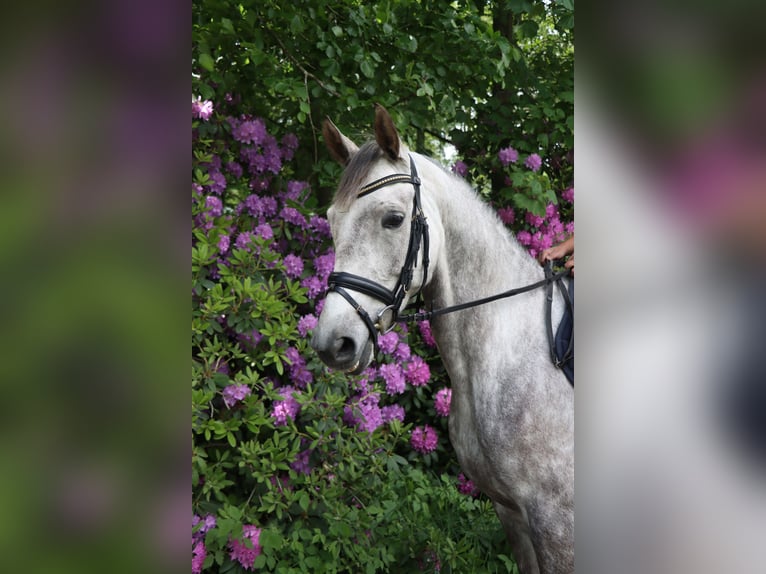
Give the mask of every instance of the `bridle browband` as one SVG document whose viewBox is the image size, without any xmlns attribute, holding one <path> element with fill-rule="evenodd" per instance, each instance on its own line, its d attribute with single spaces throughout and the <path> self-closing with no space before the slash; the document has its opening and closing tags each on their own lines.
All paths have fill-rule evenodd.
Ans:
<svg viewBox="0 0 766 574">
<path fill-rule="evenodd" d="M 341 295 L 357 312 L 367 326 L 376 353 L 378 349 L 378 335 L 387 333 L 393 329 L 397 322 L 424 321 L 434 317 L 470 308 L 513 296 L 547 286 L 546 294 L 549 337 L 552 358 L 557 367 L 561 365 L 555 355 L 555 348 L 550 330 L 550 307 L 552 299 L 552 287 L 555 282 L 564 294 L 561 279 L 570 272 L 566 270 L 553 272 L 550 260 L 545 266 L 545 278 L 529 285 L 512 289 L 495 295 L 456 305 L 400 316 L 400 305 L 409 291 L 417 262 L 417 256 L 422 244 L 423 250 L 423 278 L 421 289 L 427 284 L 429 260 L 429 238 L 427 221 L 422 209 L 420 194 L 421 182 L 412 156 L 410 155 L 410 174 L 396 173 L 376 180 L 362 187 L 356 197 L 361 198 L 387 186 L 402 183 L 413 184 L 414 194 L 409 243 L 405 260 L 396 285 L 393 290 L 363 277 L 345 272 L 332 272 L 328 279 L 328 292 L 334 291 Z M 346 289 L 350 289 L 370 296 L 383 302 L 386 306 L 378 312 L 373 320 L 364 308 L 356 302 Z M 383 317 L 389 310 L 392 314 L 390 324 L 385 327 L 382 323 Z M 571 303 L 566 294 L 565 299 L 571 310 Z"/>
<path fill-rule="evenodd" d="M 328 291 L 334 291 L 341 295 L 358 313 L 367 327 L 376 352 L 378 334 L 386 334 L 397 324 L 401 304 L 409 291 L 417 264 L 417 257 L 422 245 L 423 285 L 427 284 L 429 260 L 429 238 L 427 221 L 422 209 L 420 194 L 421 181 L 418 175 L 414 160 L 410 154 L 410 174 L 401 173 L 388 175 L 363 186 L 356 197 L 361 198 L 387 186 L 402 183 L 409 183 L 414 187 L 414 193 L 409 242 L 405 259 L 396 284 L 393 290 L 363 277 L 345 272 L 332 272 L 328 279 Z M 363 307 L 356 302 L 346 289 L 350 289 L 370 296 L 383 302 L 386 306 L 378 312 L 374 321 Z M 383 317 L 389 311 L 393 314 L 389 325 L 383 325 Z"/>
</svg>

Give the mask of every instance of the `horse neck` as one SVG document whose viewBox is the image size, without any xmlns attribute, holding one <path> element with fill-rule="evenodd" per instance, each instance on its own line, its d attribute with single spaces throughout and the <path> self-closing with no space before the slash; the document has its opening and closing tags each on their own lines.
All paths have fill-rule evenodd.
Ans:
<svg viewBox="0 0 766 574">
<path fill-rule="evenodd" d="M 427 292 L 435 308 L 470 301 L 495 294 L 539 280 L 542 276 L 541 268 L 520 245 L 505 227 L 491 208 L 483 202 L 467 184 L 444 173 L 440 191 L 434 194 L 443 228 L 444 244 L 433 271 L 434 277 Z M 465 316 L 475 316 L 475 313 L 458 314 Z"/>
</svg>

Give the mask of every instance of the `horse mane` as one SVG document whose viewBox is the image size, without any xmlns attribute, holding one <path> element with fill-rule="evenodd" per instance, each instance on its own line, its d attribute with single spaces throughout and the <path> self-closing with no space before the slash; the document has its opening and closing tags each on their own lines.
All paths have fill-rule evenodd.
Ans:
<svg viewBox="0 0 766 574">
<path fill-rule="evenodd" d="M 338 188 L 334 197 L 334 203 L 340 211 L 345 211 L 356 198 L 359 191 L 368 178 L 371 168 L 378 160 L 383 159 L 393 163 L 386 155 L 375 141 L 369 141 L 360 147 L 358 151 L 354 154 L 342 173 Z"/>
</svg>

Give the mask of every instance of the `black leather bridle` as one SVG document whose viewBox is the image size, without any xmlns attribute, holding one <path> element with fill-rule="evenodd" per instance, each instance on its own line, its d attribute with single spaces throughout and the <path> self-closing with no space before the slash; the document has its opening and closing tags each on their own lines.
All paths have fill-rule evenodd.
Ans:
<svg viewBox="0 0 766 574">
<path fill-rule="evenodd" d="M 405 259 L 396 284 L 392 290 L 371 280 L 347 272 L 332 272 L 328 279 L 328 292 L 334 291 L 341 295 L 358 313 L 368 329 L 376 353 L 378 349 L 378 335 L 390 332 L 399 320 L 400 307 L 411 286 L 418 255 L 422 246 L 423 286 L 427 283 L 429 260 L 429 238 L 427 221 L 422 209 L 420 194 L 421 182 L 413 159 L 410 155 L 410 174 L 399 173 L 386 176 L 363 186 L 356 197 L 361 198 L 387 186 L 402 183 L 410 183 L 414 188 L 414 193 L 409 242 Z M 378 312 L 373 320 L 364 308 L 348 293 L 347 289 L 363 293 L 383 302 L 385 307 Z M 384 316 L 390 312 L 391 318 L 389 325 L 384 325 Z"/>
</svg>

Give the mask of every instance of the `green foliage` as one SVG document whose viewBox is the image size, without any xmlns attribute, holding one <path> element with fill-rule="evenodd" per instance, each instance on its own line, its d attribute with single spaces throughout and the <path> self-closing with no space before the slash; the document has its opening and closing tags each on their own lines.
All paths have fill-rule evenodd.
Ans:
<svg viewBox="0 0 766 574">
<path fill-rule="evenodd" d="M 497 149 L 510 145 L 524 153 L 540 153 L 556 188 L 571 185 L 573 137 L 573 1 L 546 3 L 541 0 L 453 3 L 400 0 L 365 2 L 357 0 L 298 0 L 288 3 L 269 0 L 242 2 L 230 0 L 194 0 L 193 5 L 193 93 L 221 102 L 226 94 L 241 94 L 241 108 L 276 122 L 281 130 L 294 131 L 301 142 L 312 142 L 299 152 L 300 178 L 312 182 L 322 207 L 327 205 L 339 173 L 322 148 L 319 134 L 321 121 L 327 116 L 342 121 L 352 139 L 367 139 L 374 102 L 386 106 L 409 145 L 418 151 L 441 155 L 449 143 L 476 173 L 488 173 L 490 157 Z M 502 186 L 502 179 L 492 178 L 487 191 L 497 192 Z"/>
</svg>

